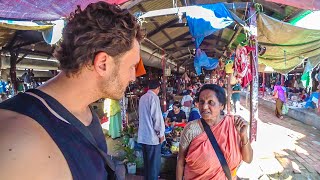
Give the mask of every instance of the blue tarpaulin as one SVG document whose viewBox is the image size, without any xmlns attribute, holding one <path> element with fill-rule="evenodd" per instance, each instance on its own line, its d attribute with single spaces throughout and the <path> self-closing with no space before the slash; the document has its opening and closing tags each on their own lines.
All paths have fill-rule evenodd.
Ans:
<svg viewBox="0 0 320 180">
<path fill-rule="evenodd" d="M 198 75 L 201 74 L 201 68 L 203 67 L 207 70 L 211 70 L 215 69 L 218 65 L 219 64 L 219 60 L 215 58 L 211 58 L 207 56 L 205 52 L 204 53 L 201 49 L 197 49 L 196 55 L 194 61 L 194 65 L 196 72 Z"/>
<path fill-rule="evenodd" d="M 198 51 L 199 48 L 204 38 L 205 37 L 210 35 L 217 31 L 226 27 L 233 23 L 234 21 L 229 11 L 222 2 L 216 4 L 212 4 L 197 6 L 192 6 L 186 13 L 187 20 L 189 28 L 191 34 L 195 39 L 195 44 L 197 51 L 194 61 L 194 66 L 198 75 L 201 74 L 201 69 L 202 67 L 209 70 L 216 68 L 218 63 L 215 61 L 219 61 L 216 59 L 211 59 L 213 58 L 208 59 L 207 55 L 202 51 Z"/>
<path fill-rule="evenodd" d="M 215 4 L 211 4 L 198 6 L 194 6 L 190 7 L 188 11 L 186 13 L 187 20 L 190 32 L 190 33 L 196 40 L 196 47 L 198 48 L 202 42 L 203 38 L 210 35 L 216 31 L 224 28 L 228 26 L 234 22 L 230 13 L 223 3 L 219 3 Z"/>
</svg>

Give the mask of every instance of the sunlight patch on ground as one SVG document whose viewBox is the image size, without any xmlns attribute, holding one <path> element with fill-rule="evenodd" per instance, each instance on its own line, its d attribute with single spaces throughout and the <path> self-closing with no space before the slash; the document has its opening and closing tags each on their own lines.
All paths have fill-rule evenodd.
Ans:
<svg viewBox="0 0 320 180">
<path fill-rule="evenodd" d="M 287 162 L 279 162 L 278 159 L 282 157 L 286 157 L 295 152 L 308 156 L 309 152 L 298 145 L 298 141 L 306 137 L 306 135 L 280 125 L 271 123 L 275 121 L 267 122 L 271 119 L 260 119 L 265 118 L 263 115 L 259 115 L 262 117 L 258 117 L 257 140 L 258 141 L 251 143 L 254 151 L 254 161 L 250 164 L 243 163 L 240 167 L 238 171 L 238 176 L 242 178 L 257 179 L 261 177 L 266 174 L 271 176 L 268 178 L 274 177 L 274 180 L 281 176 L 281 179 L 292 179 L 292 176 L 288 175 L 282 176 L 287 173 L 284 171 L 284 167 L 291 167 L 297 172 L 301 171 L 295 162 L 288 159 L 283 159 Z M 249 108 L 241 106 L 241 111 L 237 113 L 243 117 L 249 122 L 250 116 Z M 284 121 L 279 119 L 279 123 L 280 122 Z"/>
</svg>

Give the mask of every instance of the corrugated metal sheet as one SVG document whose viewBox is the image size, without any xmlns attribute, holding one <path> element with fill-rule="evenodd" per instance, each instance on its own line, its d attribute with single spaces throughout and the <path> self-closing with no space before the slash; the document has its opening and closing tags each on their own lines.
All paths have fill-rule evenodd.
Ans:
<svg viewBox="0 0 320 180">
<path fill-rule="evenodd" d="M 143 27 L 146 31 L 146 33 L 150 32 L 151 31 L 157 27 L 154 25 L 155 24 L 149 21 L 147 21 L 142 23 L 142 29 Z"/>
<path fill-rule="evenodd" d="M 143 2 L 142 5 L 145 9 L 149 11 L 152 10 L 157 10 L 166 8 L 170 8 L 173 7 L 173 1 L 171 0 L 164 0 L 156 1 L 158 0 L 155 0 L 151 1 Z M 177 6 L 182 6 L 181 1 L 179 0 L 177 2 Z"/>
<path fill-rule="evenodd" d="M 166 32 L 166 33 L 171 35 L 173 39 L 174 38 L 177 37 L 187 32 L 189 32 L 189 27 L 180 27 L 176 28 L 168 28 L 163 31 Z"/>
<path fill-rule="evenodd" d="M 16 31 L 17 30 L 13 30 L 5 28 L 0 27 L 0 46 L 3 47 L 13 38 L 14 34 Z"/>
<path fill-rule="evenodd" d="M 131 9 L 129 10 L 133 13 L 142 12 L 142 14 L 144 9 L 147 13 L 149 11 L 163 9 L 168 8 L 172 8 L 173 6 L 172 0 L 163 0 L 159 1 L 153 0 L 155 1 L 149 1 L 141 3 L 140 4 L 135 6 Z M 175 16 L 160 16 L 162 17 L 149 18 L 144 20 L 148 23 L 144 23 L 143 26 L 147 31 L 148 32 L 152 31 L 158 28 L 155 24 L 160 24 L 158 25 L 164 24 L 176 18 Z M 181 2 L 179 0 L 177 6 L 182 6 Z"/>
<path fill-rule="evenodd" d="M 151 27 L 145 27 L 147 28 L 147 32 L 150 32 L 154 30 L 158 29 L 158 27 L 176 18 L 175 16 L 160 16 L 162 17 L 150 18 L 149 18 L 145 20 L 148 24 L 152 24 L 155 26 Z"/>
<path fill-rule="evenodd" d="M 161 46 L 162 44 L 169 41 L 169 39 L 162 33 L 158 33 L 157 35 L 150 37 L 151 40 L 157 44 Z"/>
</svg>

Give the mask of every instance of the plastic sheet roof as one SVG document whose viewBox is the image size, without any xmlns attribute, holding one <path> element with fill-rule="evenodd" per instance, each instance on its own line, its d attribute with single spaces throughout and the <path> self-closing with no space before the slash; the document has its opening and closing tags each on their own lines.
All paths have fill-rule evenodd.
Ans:
<svg viewBox="0 0 320 180">
<path fill-rule="evenodd" d="M 304 62 L 305 59 L 308 58 L 310 63 L 314 67 L 319 64 L 320 60 L 320 30 L 314 30 L 293 26 L 287 23 L 285 23 L 267 16 L 268 15 L 260 14 L 259 15 L 257 23 L 258 29 L 258 42 L 266 48 L 266 53 L 259 57 L 259 62 L 271 67 L 276 71 L 281 73 L 286 74 L 291 71 Z"/>
<path fill-rule="evenodd" d="M 7 19 L 30 20 L 56 20 L 65 17 L 69 16 L 69 14 L 75 10 L 77 5 L 81 5 L 81 8 L 85 8 L 88 4 L 97 2 L 102 0 L 44 0 L 7 0 L 5 1 L 1 1 L 0 6 L 0 18 Z M 116 4 L 121 4 L 129 0 L 103 0 L 109 3 Z"/>
<path fill-rule="evenodd" d="M 295 7 L 302 9 L 316 10 L 320 10 L 320 1 L 318 0 L 267 0 L 265 1 L 269 1 L 271 2 L 283 4 Z"/>
</svg>

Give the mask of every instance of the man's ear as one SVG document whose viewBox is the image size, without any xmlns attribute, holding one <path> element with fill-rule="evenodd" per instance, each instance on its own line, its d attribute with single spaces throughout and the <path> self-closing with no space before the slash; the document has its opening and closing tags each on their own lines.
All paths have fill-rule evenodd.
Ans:
<svg viewBox="0 0 320 180">
<path fill-rule="evenodd" d="M 94 64 L 93 65 L 95 70 L 99 75 L 104 76 L 107 71 L 108 68 L 111 60 L 112 60 L 110 56 L 106 53 L 104 52 L 100 52 L 95 56 L 94 60 Z"/>
</svg>

